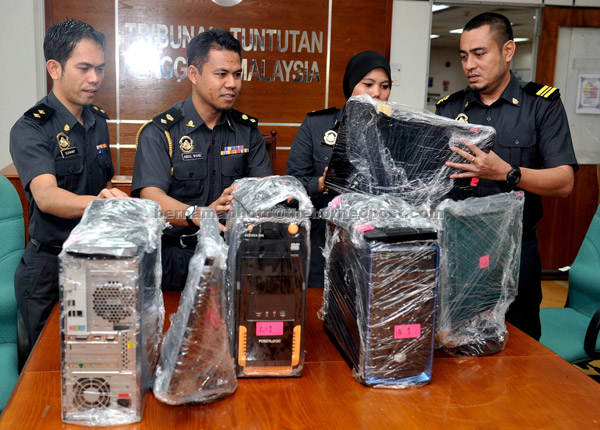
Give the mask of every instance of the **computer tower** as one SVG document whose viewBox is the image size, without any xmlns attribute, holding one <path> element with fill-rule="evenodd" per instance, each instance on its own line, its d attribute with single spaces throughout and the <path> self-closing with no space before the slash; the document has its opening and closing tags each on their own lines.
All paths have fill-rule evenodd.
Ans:
<svg viewBox="0 0 600 430">
<path fill-rule="evenodd" d="M 294 211 L 289 211 L 288 215 L 282 218 L 266 216 L 264 222 L 257 220 L 244 223 L 235 252 L 235 260 L 230 260 L 230 264 L 236 264 L 235 333 L 235 354 L 238 377 L 279 376 L 300 376 L 303 367 L 305 325 L 306 291 L 308 259 L 309 228 L 303 217 L 294 221 Z"/>
<path fill-rule="evenodd" d="M 96 200 L 86 211 L 82 220 L 65 243 L 59 258 L 60 270 L 59 275 L 61 318 L 62 402 L 62 417 L 64 422 L 100 426 L 133 423 L 141 420 L 145 395 L 150 386 L 153 371 L 156 363 L 164 319 L 164 309 L 160 284 L 155 275 L 160 274 L 160 236 L 162 221 L 155 218 L 161 212 L 153 204 L 143 202 Z M 118 228 L 120 216 L 129 218 L 135 213 L 138 220 Z M 149 237 L 158 239 L 148 244 Z"/>
<path fill-rule="evenodd" d="M 508 335 L 504 320 L 507 309 L 516 296 L 520 258 L 522 227 L 523 196 L 513 192 L 486 197 L 469 199 L 461 202 L 444 202 L 439 208 L 442 215 L 442 232 L 440 240 L 442 255 L 438 327 L 436 335 L 438 343 L 448 352 L 454 355 L 480 356 L 504 350 Z"/>
<path fill-rule="evenodd" d="M 454 145 L 468 151 L 461 139 L 465 139 L 485 152 L 489 152 L 493 145 L 495 131 L 492 127 L 463 123 L 390 102 L 376 101 L 365 95 L 349 98 L 344 113 L 325 179 L 325 184 L 330 188 L 341 193 L 356 192 L 379 195 L 386 194 L 399 197 L 413 205 L 437 203 L 446 198 L 457 200 L 472 197 L 478 183 L 470 178 L 454 179 L 448 178 L 455 170 L 446 166 L 445 161 L 468 163 L 465 159 L 450 150 Z"/>
<path fill-rule="evenodd" d="M 352 369 L 358 380 L 369 386 L 395 387 L 416 386 L 429 383 L 432 373 L 433 351 L 433 338 L 435 319 L 435 297 L 438 274 L 439 249 L 436 242 L 437 232 L 432 229 L 399 228 L 379 229 L 364 232 L 360 247 L 347 230 L 329 223 L 328 230 L 326 264 L 325 312 L 324 327 Z"/>
</svg>

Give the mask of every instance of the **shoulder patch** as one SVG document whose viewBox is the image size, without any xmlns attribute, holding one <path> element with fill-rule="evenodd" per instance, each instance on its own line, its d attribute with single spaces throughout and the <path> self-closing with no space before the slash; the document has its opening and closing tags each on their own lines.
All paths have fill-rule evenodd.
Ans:
<svg viewBox="0 0 600 430">
<path fill-rule="evenodd" d="M 90 105 L 91 110 L 92 108 L 92 112 L 93 112 L 107 120 L 110 119 L 108 115 L 104 109 L 98 106 L 94 105 Z"/>
<path fill-rule="evenodd" d="M 523 88 L 526 93 L 537 96 L 545 98 L 550 100 L 554 100 L 560 97 L 560 93 L 558 89 L 554 87 L 552 87 L 545 85 L 539 84 L 535 82 L 528 82 Z"/>
<path fill-rule="evenodd" d="M 335 107 L 329 107 L 331 108 L 321 109 L 323 110 L 318 110 L 307 113 L 307 116 L 316 116 L 333 113 L 337 112 L 339 110 Z"/>
<path fill-rule="evenodd" d="M 42 124 L 46 122 L 52 117 L 55 112 L 55 110 L 49 106 L 43 103 L 40 103 L 24 113 L 25 116 L 33 119 Z"/>
<path fill-rule="evenodd" d="M 171 128 L 175 124 L 183 118 L 184 116 L 182 109 L 173 107 L 168 110 L 154 117 L 152 121 L 162 129 L 167 130 Z"/>
<path fill-rule="evenodd" d="M 464 98 L 466 92 L 464 89 L 459 91 L 452 94 L 446 96 L 439 100 L 436 104 L 437 107 L 442 106 L 452 101 L 460 98 L 460 99 Z"/>
<path fill-rule="evenodd" d="M 256 118 L 236 110 L 235 109 L 231 109 L 229 113 L 230 117 L 238 122 L 248 125 L 252 127 L 257 127 L 258 125 L 258 119 Z"/>
</svg>

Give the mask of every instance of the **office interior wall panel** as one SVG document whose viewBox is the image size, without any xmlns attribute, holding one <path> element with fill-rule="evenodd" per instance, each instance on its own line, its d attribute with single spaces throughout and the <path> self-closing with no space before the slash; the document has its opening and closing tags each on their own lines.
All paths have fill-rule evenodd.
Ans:
<svg viewBox="0 0 600 430">
<path fill-rule="evenodd" d="M 576 256 L 598 204 L 598 181 L 596 165 L 581 165 L 579 170 L 575 175 L 575 185 L 571 196 L 565 199 L 553 197 L 543 197 L 544 216 L 538 227 L 538 237 L 543 269 L 554 270 L 572 263 Z M 539 39 L 536 78 L 537 82 L 547 85 L 554 85 L 555 72 L 558 62 L 566 59 L 557 58 L 559 27 L 597 27 L 600 20 L 600 9 L 565 8 L 557 7 L 543 7 L 542 30 Z"/>
<path fill-rule="evenodd" d="M 50 4 L 51 6 L 51 22 L 47 22 L 47 26 L 69 19 L 77 19 L 89 23 L 104 34 L 106 38 L 105 60 L 106 64 L 103 83 L 95 99 L 94 104 L 103 107 L 111 118 L 115 118 L 117 114 L 116 103 L 115 52 L 115 38 L 114 1 L 87 1 L 83 2 L 74 0 L 52 0 Z M 52 88 L 50 83 L 48 89 Z"/>
<path fill-rule="evenodd" d="M 366 1 L 362 0 L 333 0 L 331 61 L 329 105 L 341 108 L 345 103 L 342 87 L 343 76 L 347 62 L 354 54 L 366 50 L 375 50 L 380 52 L 389 59 L 391 32 L 391 20 L 393 4 L 393 0 Z M 317 105 L 310 110 L 318 109 Z"/>
<path fill-rule="evenodd" d="M 572 264 L 580 248 L 598 205 L 599 199 L 597 165 L 581 165 L 579 170 L 575 175 L 575 184 L 573 192 L 568 198 L 548 197 L 542 197 L 544 216 L 538 225 L 538 239 L 543 270 L 555 270 Z"/>
<path fill-rule="evenodd" d="M 345 102 L 342 89 L 342 80 L 347 61 L 357 52 L 369 49 L 380 51 L 389 58 L 393 0 L 305 0 L 301 2 L 270 0 L 245 0 L 233 7 L 222 7 L 210 1 L 186 0 L 91 0 L 84 2 L 73 0 L 46 0 L 47 26 L 71 17 L 83 20 L 104 33 L 107 38 L 105 79 L 95 103 L 103 107 L 118 126 L 111 129 L 111 144 L 133 145 L 135 136 L 126 122 L 147 120 L 189 95 L 191 87 L 187 75 L 186 42 L 204 28 L 219 27 L 231 31 L 241 43 L 244 72 L 242 91 L 235 105 L 237 109 L 259 118 L 260 123 L 277 124 L 260 127 L 262 132 L 278 129 L 277 146 L 290 147 L 299 124 L 307 112 L 331 106 L 341 107 Z M 277 151 L 276 172 L 284 174 L 288 150 Z M 122 157 L 117 174 L 129 174 L 133 168 L 130 155 Z M 328 85 L 328 48 L 330 52 L 329 81 Z M 332 42 L 328 45 L 328 32 Z"/>
</svg>

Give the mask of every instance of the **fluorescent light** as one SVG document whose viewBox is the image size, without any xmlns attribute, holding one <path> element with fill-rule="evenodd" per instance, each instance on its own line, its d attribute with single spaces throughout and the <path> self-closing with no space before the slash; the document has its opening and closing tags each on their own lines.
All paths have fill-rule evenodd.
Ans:
<svg viewBox="0 0 600 430">
<path fill-rule="evenodd" d="M 445 5 L 432 5 L 432 12 L 435 13 L 435 12 L 443 10 L 448 8 L 451 6 Z"/>
<path fill-rule="evenodd" d="M 432 39 L 438 38 L 441 36 L 436 34 L 431 34 L 430 37 Z"/>
<path fill-rule="evenodd" d="M 517 37 L 513 39 L 515 43 L 528 41 L 531 39 L 527 38 L 521 38 Z"/>
<path fill-rule="evenodd" d="M 464 29 L 460 28 L 458 29 L 450 30 L 449 33 L 458 34 L 462 34 L 463 30 Z"/>
</svg>

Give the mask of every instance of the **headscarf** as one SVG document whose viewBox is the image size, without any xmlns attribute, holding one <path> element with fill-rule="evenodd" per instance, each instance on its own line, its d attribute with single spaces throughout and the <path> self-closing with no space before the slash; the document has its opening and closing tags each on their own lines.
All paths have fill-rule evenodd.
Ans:
<svg viewBox="0 0 600 430">
<path fill-rule="evenodd" d="M 348 63 L 345 72 L 343 82 L 343 89 L 346 99 L 350 98 L 355 86 L 372 70 L 377 68 L 381 68 L 385 70 L 391 83 L 391 71 L 389 63 L 383 55 L 376 51 L 363 51 L 353 56 Z"/>
</svg>

